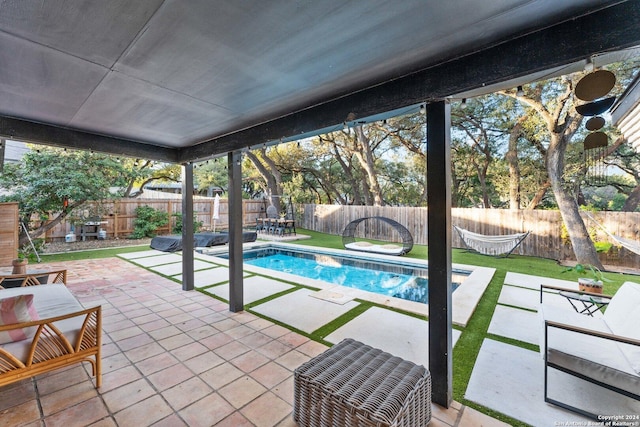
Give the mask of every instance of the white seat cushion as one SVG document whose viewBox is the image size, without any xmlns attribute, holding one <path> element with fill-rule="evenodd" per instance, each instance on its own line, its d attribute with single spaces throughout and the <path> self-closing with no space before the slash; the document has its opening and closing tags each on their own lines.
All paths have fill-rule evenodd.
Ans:
<svg viewBox="0 0 640 427">
<path fill-rule="evenodd" d="M 621 336 L 640 340 L 640 284 L 629 282 L 625 282 L 622 286 L 616 293 L 607 308 L 604 315 L 604 320 L 614 334 Z M 634 346 L 623 344 L 619 344 L 620 348 L 637 374 L 640 374 L 640 346 Z"/>
<path fill-rule="evenodd" d="M 15 288 L 0 290 L 0 298 L 10 297 L 18 295 L 34 294 L 33 303 L 39 316 L 42 320 L 53 317 L 69 314 L 84 309 L 64 284 L 48 284 L 44 285 Z M 65 335 L 73 346 L 79 335 L 85 317 L 75 317 L 54 323 L 54 325 Z M 11 343 L 3 344 L 2 347 L 24 362 L 27 357 L 31 340 L 24 340 Z"/>
</svg>

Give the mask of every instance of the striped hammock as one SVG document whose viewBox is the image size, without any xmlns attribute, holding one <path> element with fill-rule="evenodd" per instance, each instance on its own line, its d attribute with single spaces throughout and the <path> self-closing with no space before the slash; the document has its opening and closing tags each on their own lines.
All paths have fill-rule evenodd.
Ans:
<svg viewBox="0 0 640 427">
<path fill-rule="evenodd" d="M 621 246 L 634 253 L 640 255 L 640 243 L 636 241 L 620 237 L 613 234 L 608 230 L 600 223 L 587 211 L 582 211 L 600 228 L 619 246 Z"/>
<path fill-rule="evenodd" d="M 527 236 L 530 232 L 502 235 L 485 235 L 472 232 L 456 226 L 454 226 L 462 241 L 467 249 L 475 251 L 485 255 L 499 256 L 503 255 L 507 258 Z"/>
</svg>

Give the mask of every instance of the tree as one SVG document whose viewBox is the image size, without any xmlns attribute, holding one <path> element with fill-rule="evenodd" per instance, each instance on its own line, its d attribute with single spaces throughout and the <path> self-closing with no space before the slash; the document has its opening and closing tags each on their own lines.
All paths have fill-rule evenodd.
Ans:
<svg viewBox="0 0 640 427">
<path fill-rule="evenodd" d="M 514 97 L 527 106 L 533 109 L 542 118 L 548 137 L 548 145 L 546 149 L 545 163 L 551 188 L 567 230 L 577 261 L 582 264 L 589 264 L 602 268 L 597 252 L 579 212 L 578 203 L 565 179 L 565 156 L 569 143 L 578 130 L 583 118 L 575 110 L 573 103 L 573 91 L 576 80 L 583 75 L 580 75 L 536 83 L 529 86 L 524 96 L 518 96 L 515 92 L 502 92 L 505 94 Z"/>
<path fill-rule="evenodd" d="M 44 148 L 27 152 L 19 163 L 5 165 L 4 171 L 0 178 L 0 187 L 10 193 L 3 197 L 3 201 L 17 201 L 22 222 L 30 227 L 35 219 L 36 225 L 30 232 L 31 238 L 36 238 L 57 225 L 66 218 L 75 215 L 82 210 L 86 201 L 100 201 L 121 196 L 110 192 L 111 187 L 126 188 L 129 182 L 136 177 L 134 173 L 113 157 L 82 151 L 69 151 L 52 148 Z M 26 234 L 21 233 L 20 244 L 25 245 L 28 241 Z M 99 212 L 90 212 L 91 217 Z"/>
</svg>

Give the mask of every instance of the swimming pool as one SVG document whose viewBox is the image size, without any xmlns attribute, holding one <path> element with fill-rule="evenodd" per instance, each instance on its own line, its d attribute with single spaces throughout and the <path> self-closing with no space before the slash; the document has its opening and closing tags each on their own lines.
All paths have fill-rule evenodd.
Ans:
<svg viewBox="0 0 640 427">
<path fill-rule="evenodd" d="M 244 251 L 243 259 L 246 264 L 326 282 L 412 301 L 428 304 L 428 269 L 420 266 L 395 263 L 333 254 L 312 252 L 274 247 L 261 247 Z M 457 269 L 455 277 L 468 276 L 470 272 Z M 453 282 L 452 286 L 454 290 L 459 286 L 460 282 Z M 221 254 L 216 256 L 228 259 L 228 255 Z"/>
</svg>

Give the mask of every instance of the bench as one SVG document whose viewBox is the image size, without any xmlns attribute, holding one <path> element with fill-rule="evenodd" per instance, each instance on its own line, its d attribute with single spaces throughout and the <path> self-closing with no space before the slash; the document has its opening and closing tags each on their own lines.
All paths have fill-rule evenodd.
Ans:
<svg viewBox="0 0 640 427">
<path fill-rule="evenodd" d="M 8 384 L 78 363 L 89 362 L 92 367 L 92 373 L 96 380 L 96 387 L 101 387 L 101 335 L 102 325 L 101 306 L 84 308 L 63 283 L 38 284 L 0 290 L 0 306 L 1 312 L 0 321 L 0 387 Z"/>
<path fill-rule="evenodd" d="M 545 362 L 545 382 L 544 391 L 545 401 L 595 419 L 597 415 L 587 410 L 570 405 L 548 396 L 548 369 L 555 369 L 568 374 L 603 387 L 636 400 L 640 400 L 640 326 L 640 283 L 625 282 L 614 296 L 596 295 L 610 299 L 604 314 L 598 313 L 593 317 L 578 313 L 567 304 L 567 308 L 543 304 L 543 296 L 550 292 L 567 291 L 579 293 L 579 291 L 565 289 L 554 286 L 542 285 L 540 291 L 540 306 L 539 313 L 543 322 L 543 326 L 540 349 Z M 587 292 L 583 294 L 596 296 Z"/>
<path fill-rule="evenodd" d="M 10 274 L 0 275 L 0 288 L 9 288 L 25 286 L 30 286 L 48 283 L 61 283 L 66 284 L 67 278 L 67 269 L 55 269 L 53 270 L 38 270 L 24 274 Z"/>
<path fill-rule="evenodd" d="M 424 367 L 405 360 L 351 339 L 346 339 L 298 367 L 294 372 L 294 402 L 293 419 L 302 427 L 343 427 L 347 426 L 372 427 L 427 426 L 431 418 L 431 379 L 429 371 Z"/>
</svg>

